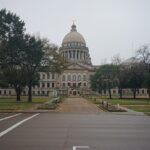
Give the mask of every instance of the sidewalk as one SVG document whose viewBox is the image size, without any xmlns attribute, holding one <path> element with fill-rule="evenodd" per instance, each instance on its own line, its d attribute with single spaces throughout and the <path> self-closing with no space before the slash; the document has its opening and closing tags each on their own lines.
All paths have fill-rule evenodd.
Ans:
<svg viewBox="0 0 150 150">
<path fill-rule="evenodd" d="M 123 106 L 119 106 L 120 108 L 126 110 L 128 112 L 123 112 L 123 114 L 136 115 L 146 115 L 142 112 L 138 112 L 127 108 Z"/>
<path fill-rule="evenodd" d="M 64 102 L 61 104 L 60 105 L 58 109 L 56 110 L 59 112 L 70 112 L 85 113 L 96 113 L 104 111 L 102 110 L 101 109 L 97 107 L 98 106 L 94 104 L 89 102 L 89 101 L 81 97 L 68 97 L 70 98 L 66 98 Z"/>
</svg>

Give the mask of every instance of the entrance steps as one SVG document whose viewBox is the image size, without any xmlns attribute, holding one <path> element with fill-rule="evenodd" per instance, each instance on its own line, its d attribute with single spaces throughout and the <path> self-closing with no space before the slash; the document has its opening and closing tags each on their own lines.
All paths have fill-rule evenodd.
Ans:
<svg viewBox="0 0 150 150">
<path fill-rule="evenodd" d="M 68 95 L 68 98 L 80 98 L 82 96 L 76 95 Z"/>
</svg>

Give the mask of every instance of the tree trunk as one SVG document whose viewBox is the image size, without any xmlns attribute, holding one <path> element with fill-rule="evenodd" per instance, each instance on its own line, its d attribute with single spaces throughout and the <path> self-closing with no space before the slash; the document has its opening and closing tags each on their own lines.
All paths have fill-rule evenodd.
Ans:
<svg viewBox="0 0 150 150">
<path fill-rule="evenodd" d="M 147 89 L 149 99 L 150 101 L 150 88 Z"/>
<path fill-rule="evenodd" d="M 122 88 L 119 88 L 119 94 L 121 100 L 122 98 Z"/>
<path fill-rule="evenodd" d="M 28 92 L 28 102 L 32 102 L 32 82 L 30 81 L 28 85 L 28 89 L 29 87 Z"/>
<path fill-rule="evenodd" d="M 111 89 L 108 90 L 109 94 L 109 99 L 112 99 L 111 94 Z"/>
<path fill-rule="evenodd" d="M 22 95 L 19 93 L 17 93 L 16 101 L 18 102 L 21 101 L 20 96 Z"/>
<path fill-rule="evenodd" d="M 21 98 L 21 88 L 19 87 L 15 87 L 16 95 L 16 100 L 17 102 L 21 101 L 20 96 Z"/>
<path fill-rule="evenodd" d="M 136 99 L 136 89 L 133 89 L 133 98 Z"/>
</svg>

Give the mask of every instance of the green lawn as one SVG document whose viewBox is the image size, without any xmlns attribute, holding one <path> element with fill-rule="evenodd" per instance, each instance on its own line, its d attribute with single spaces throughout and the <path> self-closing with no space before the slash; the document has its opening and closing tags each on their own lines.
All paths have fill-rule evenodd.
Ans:
<svg viewBox="0 0 150 150">
<path fill-rule="evenodd" d="M 132 110 L 141 112 L 145 112 L 148 113 L 146 112 L 150 113 L 150 106 L 128 106 L 126 107 Z"/>
<path fill-rule="evenodd" d="M 36 104 L 40 104 L 45 102 L 51 99 L 50 97 L 33 97 L 33 101 L 32 103 L 28 103 L 27 101 L 27 97 L 23 96 L 22 98 L 21 96 L 21 100 L 20 102 L 16 102 L 16 101 L 15 97 L 11 96 L 12 97 L 0 97 L 0 112 L 15 111 L 20 111 L 28 109 L 30 109 L 36 105 Z"/>
<path fill-rule="evenodd" d="M 132 99 L 108 99 L 94 98 L 97 100 L 92 99 L 93 102 L 99 104 L 102 100 L 107 101 L 111 104 L 114 105 L 118 104 L 123 105 L 150 105 L 150 100 L 144 99 L 134 99 L 136 100 Z"/>
<path fill-rule="evenodd" d="M 106 101 L 110 104 L 115 105 L 119 104 L 122 105 L 126 105 L 125 107 L 129 108 L 130 109 L 135 111 L 144 112 L 146 114 L 150 115 L 150 100 L 146 99 L 120 99 L 116 98 L 110 99 L 106 98 L 94 97 L 89 97 L 91 98 L 87 98 L 94 103 L 99 104 L 103 101 Z"/>
<path fill-rule="evenodd" d="M 112 104 L 117 105 L 115 104 L 126 105 L 150 105 L 150 100 L 140 99 L 135 99 L 137 100 L 131 99 L 110 99 L 112 100 L 108 99 L 104 99 L 107 101 Z"/>
</svg>

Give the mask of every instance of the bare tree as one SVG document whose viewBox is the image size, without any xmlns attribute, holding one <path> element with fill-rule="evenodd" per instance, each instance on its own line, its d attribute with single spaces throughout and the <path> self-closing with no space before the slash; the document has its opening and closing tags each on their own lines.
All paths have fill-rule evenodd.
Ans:
<svg viewBox="0 0 150 150">
<path fill-rule="evenodd" d="M 117 55 L 114 55 L 111 59 L 112 64 L 116 65 L 120 65 L 121 64 L 123 60 L 120 56 L 120 54 L 115 54 Z"/>
<path fill-rule="evenodd" d="M 138 51 L 137 49 L 136 55 L 137 53 L 137 58 L 139 58 L 145 67 L 146 71 L 150 73 L 150 47 L 147 45 L 142 46 L 141 49 L 140 47 Z"/>
<path fill-rule="evenodd" d="M 137 51 L 137 58 L 139 58 L 144 68 L 144 83 L 143 84 L 146 89 L 147 87 L 148 96 L 149 94 L 149 100 L 150 98 L 150 46 L 149 45 L 145 45 L 138 50 Z"/>
<path fill-rule="evenodd" d="M 122 91 L 125 86 L 126 77 L 125 72 L 126 72 L 126 68 L 122 65 L 123 60 L 120 56 L 120 54 L 117 54 L 113 56 L 111 60 L 113 65 L 116 65 L 117 67 L 116 66 L 117 70 L 117 85 L 119 93 L 120 99 L 122 98 Z"/>
</svg>

